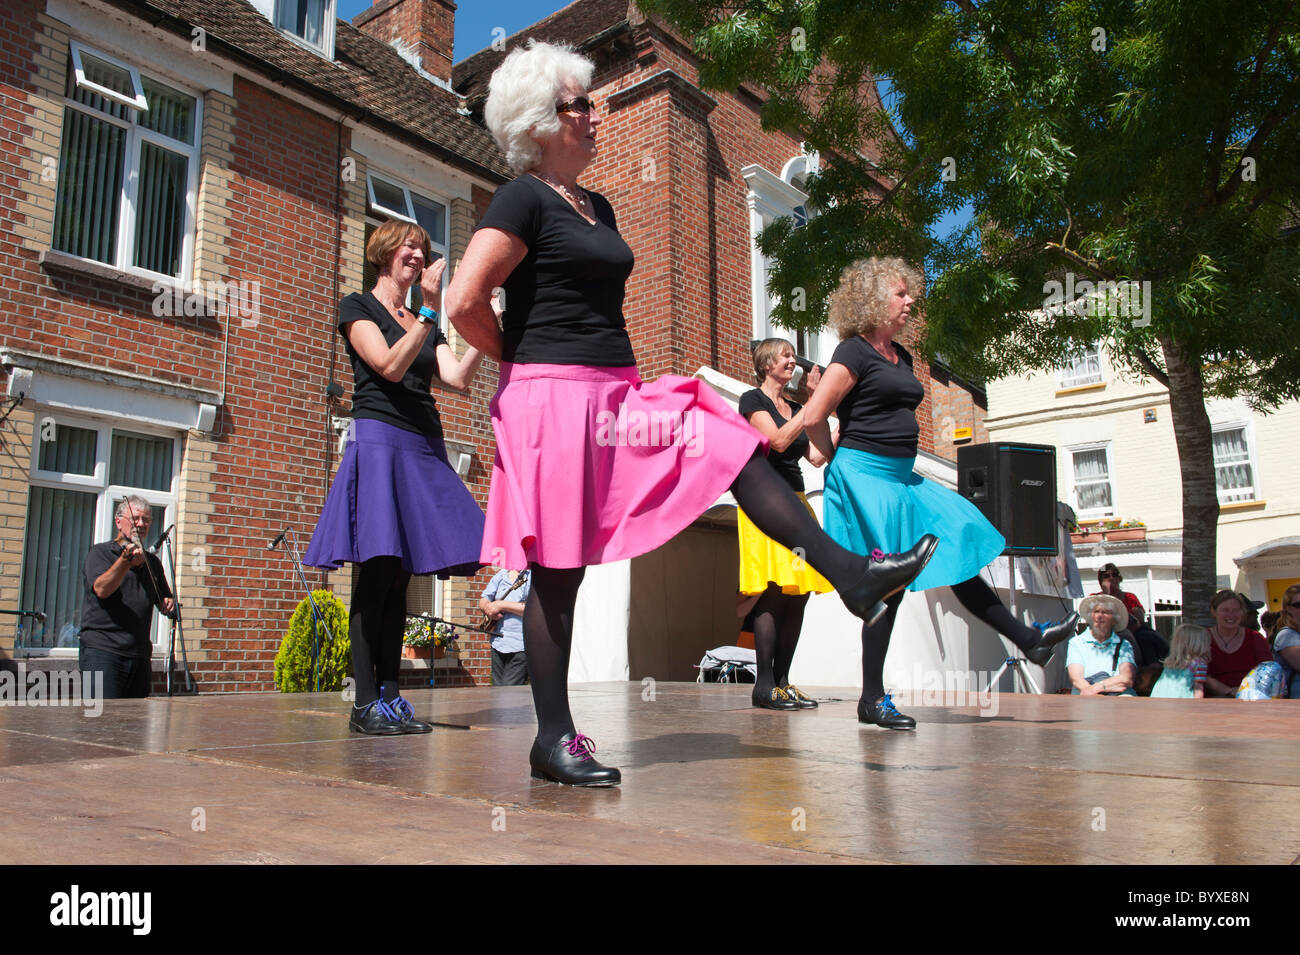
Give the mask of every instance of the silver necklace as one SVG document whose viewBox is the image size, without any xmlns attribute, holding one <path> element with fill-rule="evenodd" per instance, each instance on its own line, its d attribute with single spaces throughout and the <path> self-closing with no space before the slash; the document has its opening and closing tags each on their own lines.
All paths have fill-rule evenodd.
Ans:
<svg viewBox="0 0 1300 955">
<path fill-rule="evenodd" d="M 580 195 L 575 195 L 566 186 L 561 183 L 553 181 L 547 176 L 538 175 L 539 179 L 562 193 L 566 199 L 584 211 L 587 203 L 585 192 Z"/>
</svg>

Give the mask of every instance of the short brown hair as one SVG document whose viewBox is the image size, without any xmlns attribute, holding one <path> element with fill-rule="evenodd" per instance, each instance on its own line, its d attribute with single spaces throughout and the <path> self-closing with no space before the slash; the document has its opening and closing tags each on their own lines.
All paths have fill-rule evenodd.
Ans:
<svg viewBox="0 0 1300 955">
<path fill-rule="evenodd" d="M 763 383 L 770 368 L 780 357 L 787 348 L 794 354 L 794 347 L 788 340 L 780 338 L 771 338 L 763 340 L 753 351 L 753 363 L 757 380 L 759 384 Z"/>
<path fill-rule="evenodd" d="M 921 274 L 901 258 L 872 257 L 855 261 L 842 271 L 837 289 L 830 296 L 828 307 L 828 322 L 836 331 L 841 341 L 867 333 L 883 324 L 887 316 L 887 300 L 894 282 L 902 278 L 914 300 L 923 298 L 924 286 Z"/>
<path fill-rule="evenodd" d="M 430 263 L 432 253 L 430 237 L 426 230 L 416 223 L 394 219 L 384 223 L 373 232 L 367 243 L 365 252 L 366 258 L 375 268 L 381 272 L 388 267 L 395 252 L 414 234 L 419 240 L 424 254 L 425 266 Z"/>
<path fill-rule="evenodd" d="M 1244 612 L 1246 609 L 1239 594 L 1230 589 L 1223 589 L 1216 592 L 1211 599 L 1210 604 L 1211 611 L 1218 608 L 1221 605 L 1229 600 L 1236 600 Z"/>
</svg>

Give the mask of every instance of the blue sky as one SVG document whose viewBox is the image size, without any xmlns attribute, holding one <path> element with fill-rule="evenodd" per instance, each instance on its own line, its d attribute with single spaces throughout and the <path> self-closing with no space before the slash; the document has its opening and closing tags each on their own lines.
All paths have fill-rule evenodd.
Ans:
<svg viewBox="0 0 1300 955">
<path fill-rule="evenodd" d="M 457 0 L 456 29 L 453 58 L 456 62 L 492 44 L 494 38 L 493 29 L 503 28 L 507 37 L 569 4 L 555 0 Z M 371 6 L 370 0 L 339 0 L 337 16 L 349 20 Z"/>
</svg>

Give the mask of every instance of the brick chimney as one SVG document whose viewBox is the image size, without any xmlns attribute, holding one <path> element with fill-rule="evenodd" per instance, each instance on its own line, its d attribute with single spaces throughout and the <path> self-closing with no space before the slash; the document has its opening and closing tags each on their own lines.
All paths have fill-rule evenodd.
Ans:
<svg viewBox="0 0 1300 955">
<path fill-rule="evenodd" d="M 352 24 L 361 31 L 393 47 L 406 59 L 427 74 L 449 86 L 451 75 L 456 4 L 450 0 L 376 0 L 372 7 L 353 18 Z"/>
</svg>

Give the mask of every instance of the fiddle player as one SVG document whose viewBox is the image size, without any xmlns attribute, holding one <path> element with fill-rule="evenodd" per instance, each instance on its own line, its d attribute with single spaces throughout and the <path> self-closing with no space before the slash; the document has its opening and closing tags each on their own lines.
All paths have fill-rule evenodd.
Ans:
<svg viewBox="0 0 1300 955">
<path fill-rule="evenodd" d="M 142 540 L 152 523 L 150 504 L 143 498 L 133 494 L 120 502 L 115 513 L 116 539 L 91 546 L 84 564 L 85 589 L 79 638 L 79 665 L 82 673 L 103 673 L 103 698 L 147 697 L 150 693 L 152 645 L 150 634 L 153 607 L 158 607 L 165 616 L 174 617 L 176 604 L 159 559 L 143 550 Z"/>
</svg>

